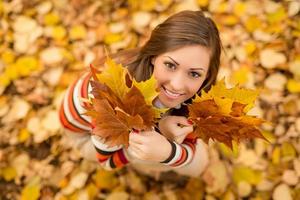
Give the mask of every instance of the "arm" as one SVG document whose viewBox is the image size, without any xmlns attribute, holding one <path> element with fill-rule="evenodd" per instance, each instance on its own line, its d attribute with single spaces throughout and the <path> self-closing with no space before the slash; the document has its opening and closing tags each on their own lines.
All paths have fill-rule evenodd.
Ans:
<svg viewBox="0 0 300 200">
<path fill-rule="evenodd" d="M 195 142 L 189 139 L 186 139 L 183 144 L 178 144 L 177 142 L 169 140 L 159 133 L 155 131 L 143 131 L 136 134 L 132 132 L 129 136 L 129 153 L 142 160 L 148 161 L 159 162 L 165 165 L 171 166 L 175 168 L 184 166 L 191 162 L 193 158 L 195 150 Z"/>
<path fill-rule="evenodd" d="M 106 170 L 111 170 L 116 168 L 120 168 L 124 166 L 129 162 L 126 154 L 123 147 L 121 146 L 108 147 L 107 145 L 103 143 L 103 141 L 99 136 L 93 135 L 91 137 L 92 143 L 93 143 L 96 150 L 96 155 L 97 159 Z"/>
<path fill-rule="evenodd" d="M 172 151 L 170 155 L 165 161 L 161 162 L 162 163 L 166 165 L 173 166 L 171 167 L 177 168 L 185 166 L 191 162 L 195 154 L 195 148 L 196 140 L 190 139 L 191 138 L 187 138 L 182 142 L 184 143 L 180 144 L 174 141 L 168 141 L 171 143 L 172 147 Z"/>
<path fill-rule="evenodd" d="M 182 167 L 190 163 L 193 158 L 195 153 L 196 137 L 192 134 L 193 130 L 192 123 L 189 122 L 186 117 L 180 116 L 166 116 L 160 120 L 159 124 L 159 128 L 160 132 L 168 138 L 172 145 L 172 152 L 169 158 L 162 163 L 176 167 Z"/>
<path fill-rule="evenodd" d="M 105 169 L 112 169 L 121 167 L 128 163 L 127 157 L 122 147 L 118 147 L 108 148 L 103 142 L 100 137 L 93 135 L 91 137 L 90 133 L 92 130 L 92 119 L 88 116 L 83 115 L 86 111 L 85 106 L 86 108 L 85 102 L 82 101 L 83 98 L 87 99 L 91 90 L 91 87 L 88 81 L 92 78 L 90 73 L 86 73 L 72 84 L 68 89 L 66 93 L 60 108 L 59 115 L 61 123 L 65 130 L 66 134 L 71 141 L 72 139 L 72 145 L 78 148 L 82 155 L 86 158 L 91 158 L 93 155 Z"/>
</svg>

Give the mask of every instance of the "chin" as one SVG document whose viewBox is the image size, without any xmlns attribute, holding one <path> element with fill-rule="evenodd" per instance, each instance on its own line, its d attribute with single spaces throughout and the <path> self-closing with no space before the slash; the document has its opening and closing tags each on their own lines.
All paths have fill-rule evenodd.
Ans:
<svg viewBox="0 0 300 200">
<path fill-rule="evenodd" d="M 160 99 L 160 100 L 163 105 L 169 108 L 173 108 L 177 106 L 183 102 L 184 101 L 175 101 L 171 102 L 173 101 L 169 101 L 163 98 Z"/>
</svg>

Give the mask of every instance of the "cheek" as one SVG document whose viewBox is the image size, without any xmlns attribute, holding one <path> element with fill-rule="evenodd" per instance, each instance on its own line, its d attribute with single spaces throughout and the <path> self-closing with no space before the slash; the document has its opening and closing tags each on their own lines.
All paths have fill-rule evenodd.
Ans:
<svg viewBox="0 0 300 200">
<path fill-rule="evenodd" d="M 154 68 L 153 75 L 156 80 L 158 85 L 162 84 L 165 80 L 167 76 L 165 70 L 164 72 L 161 66 L 155 66 Z"/>
<path fill-rule="evenodd" d="M 188 88 L 189 88 L 189 95 L 192 96 L 196 94 L 200 88 L 204 81 L 199 82 L 201 83 L 197 82 L 199 83 L 191 83 Z"/>
</svg>

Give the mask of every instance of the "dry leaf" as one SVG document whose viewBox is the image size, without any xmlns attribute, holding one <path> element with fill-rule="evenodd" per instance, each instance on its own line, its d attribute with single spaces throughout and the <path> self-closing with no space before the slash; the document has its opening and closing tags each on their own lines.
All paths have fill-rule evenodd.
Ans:
<svg viewBox="0 0 300 200">
<path fill-rule="evenodd" d="M 152 97 L 152 94 L 145 97 L 143 95 L 135 85 L 143 87 L 135 82 L 129 88 L 126 79 L 129 78 L 126 70 L 122 66 L 115 63 L 109 58 L 106 63 L 107 67 L 105 70 L 98 74 L 96 69 L 91 66 L 91 69 L 94 80 L 92 83 L 92 93 L 94 97 L 91 101 L 91 104 L 88 108 L 88 112 L 86 114 L 92 117 L 94 121 L 92 133 L 99 136 L 104 139 L 109 146 L 120 145 L 128 146 L 129 134 L 132 130 L 132 129 L 141 130 L 151 129 L 154 124 L 155 113 L 151 106 L 146 103 L 145 98 L 148 100 Z"/>
<path fill-rule="evenodd" d="M 260 61 L 263 67 L 267 68 L 268 69 L 275 68 L 279 66 L 277 65 L 284 64 L 286 61 L 286 56 L 283 54 L 275 51 L 271 49 L 266 49 L 260 52 Z"/>
<path fill-rule="evenodd" d="M 282 183 L 283 184 L 278 185 L 274 190 L 272 196 L 274 200 L 280 200 L 284 199 L 287 200 L 291 200 L 293 199 L 291 194 L 290 189 L 287 185 Z"/>
<path fill-rule="evenodd" d="M 127 192 L 123 191 L 120 192 L 116 191 L 114 192 L 113 192 L 105 198 L 108 200 L 118 200 L 122 199 L 120 200 L 125 200 L 129 199 L 129 194 Z"/>
<path fill-rule="evenodd" d="M 244 181 L 242 181 L 238 183 L 238 193 L 239 197 L 248 197 L 250 194 L 252 190 L 252 186 L 248 183 Z"/>
<path fill-rule="evenodd" d="M 24 118 L 30 110 L 31 106 L 28 102 L 20 98 L 15 98 L 12 103 L 12 106 L 9 112 L 2 120 L 3 123 L 11 123 Z"/>
<path fill-rule="evenodd" d="M 70 33 L 70 39 L 74 40 L 78 40 L 83 39 L 86 37 L 87 33 L 86 28 L 84 26 L 80 25 L 75 25 L 77 26 L 73 26 L 70 30 L 69 35 Z"/>
<path fill-rule="evenodd" d="M 40 57 L 41 61 L 46 65 L 54 65 L 60 63 L 63 59 L 63 52 L 61 48 L 55 47 L 49 47 L 41 52 Z"/>
<path fill-rule="evenodd" d="M 285 170 L 282 176 L 282 178 L 283 182 L 289 185 L 293 186 L 297 184 L 298 182 L 298 178 L 296 172 L 293 170 Z"/>
<path fill-rule="evenodd" d="M 264 81 L 265 87 L 266 87 L 272 90 L 274 90 L 283 91 L 285 87 L 286 82 L 287 84 L 287 79 L 284 75 L 279 73 L 277 73 L 270 75 L 265 81 L 265 83 Z"/>
<path fill-rule="evenodd" d="M 211 138 L 223 143 L 232 149 L 232 140 L 239 142 L 242 140 L 258 137 L 266 140 L 257 127 L 263 123 L 264 121 L 253 116 L 247 116 L 245 109 L 247 105 L 249 110 L 252 106 L 256 96 L 257 96 L 257 91 L 253 91 L 239 88 L 238 87 L 227 89 L 223 79 L 223 81 L 217 83 L 208 93 L 202 92 L 201 98 L 198 95 L 191 105 L 188 105 L 190 119 L 195 123 L 195 129 L 193 133 L 208 143 L 209 139 Z M 247 96 L 247 98 L 243 97 Z"/>
<path fill-rule="evenodd" d="M 218 194 L 225 192 L 226 188 L 229 183 L 229 177 L 224 163 L 220 161 L 218 161 L 210 164 L 206 171 L 204 172 L 203 177 L 203 178 L 207 185 L 207 191 L 210 193 L 220 193 Z"/>
<path fill-rule="evenodd" d="M 148 12 L 139 11 L 139 12 L 134 13 L 133 16 L 133 25 L 136 30 L 141 31 L 143 30 L 141 29 L 149 25 L 150 21 L 151 21 L 151 17 L 152 17 L 150 13 Z"/>
<path fill-rule="evenodd" d="M 35 200 L 39 199 L 40 195 L 41 186 L 40 183 L 40 178 L 38 177 L 34 177 L 23 189 L 21 195 L 21 200 Z"/>
</svg>

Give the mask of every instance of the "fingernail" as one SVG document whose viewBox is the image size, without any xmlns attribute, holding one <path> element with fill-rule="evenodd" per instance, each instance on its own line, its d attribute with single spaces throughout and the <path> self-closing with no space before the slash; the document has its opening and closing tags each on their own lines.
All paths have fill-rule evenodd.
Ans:
<svg viewBox="0 0 300 200">
<path fill-rule="evenodd" d="M 133 128 L 132 131 L 135 133 L 139 133 L 139 130 Z"/>
<path fill-rule="evenodd" d="M 188 124 L 193 125 L 193 121 L 190 119 L 188 119 L 187 122 Z"/>
</svg>

